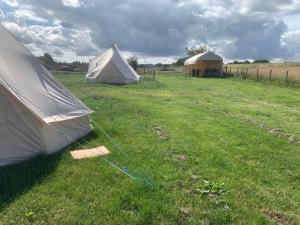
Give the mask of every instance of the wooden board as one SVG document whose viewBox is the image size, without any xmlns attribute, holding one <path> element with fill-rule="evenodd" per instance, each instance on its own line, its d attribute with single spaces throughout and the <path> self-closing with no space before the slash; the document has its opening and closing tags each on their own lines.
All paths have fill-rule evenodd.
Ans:
<svg viewBox="0 0 300 225">
<path fill-rule="evenodd" d="M 79 159 L 92 158 L 109 154 L 110 152 L 105 146 L 102 146 L 91 149 L 79 150 L 71 151 L 70 153 L 73 159 Z"/>
</svg>

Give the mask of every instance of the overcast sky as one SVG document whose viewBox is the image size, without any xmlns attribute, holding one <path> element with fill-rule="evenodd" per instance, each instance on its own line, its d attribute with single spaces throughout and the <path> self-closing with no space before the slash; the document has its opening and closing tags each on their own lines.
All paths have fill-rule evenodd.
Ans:
<svg viewBox="0 0 300 225">
<path fill-rule="evenodd" d="M 149 1 L 139 0 L 0 0 L 0 21 L 24 44 L 37 55 L 47 52 L 53 55 L 56 59 L 70 61 L 77 59 L 85 60 L 100 53 L 104 49 L 110 46 L 115 41 L 126 56 L 133 55 L 138 56 L 143 63 L 171 62 L 185 55 L 185 47 L 194 45 L 205 44 L 228 60 L 257 59 L 285 60 L 292 61 L 300 60 L 300 0 L 153 0 Z"/>
</svg>

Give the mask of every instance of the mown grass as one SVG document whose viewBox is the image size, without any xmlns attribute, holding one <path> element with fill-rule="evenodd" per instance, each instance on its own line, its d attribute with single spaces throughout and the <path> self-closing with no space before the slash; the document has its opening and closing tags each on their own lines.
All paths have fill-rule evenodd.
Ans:
<svg viewBox="0 0 300 225">
<path fill-rule="evenodd" d="M 79 147 L 74 144 L 58 155 L 51 156 L 42 156 L 23 164 L 0 169 L 0 224 L 300 224 L 300 151 L 300 118 L 300 90 L 296 89 L 267 85 L 251 81 L 223 79 L 208 79 L 186 78 L 179 74 L 157 74 L 155 82 L 146 77 L 140 84 L 124 85 L 84 84 L 83 74 L 56 75 L 71 91 L 95 111 L 91 118 L 101 125 L 120 145 L 126 156 L 97 129 L 82 144 L 86 147 L 105 145 L 113 152 L 106 158 L 135 175 L 142 180 L 134 180 L 126 176 L 99 158 L 79 161 L 72 160 L 68 151 Z"/>
</svg>

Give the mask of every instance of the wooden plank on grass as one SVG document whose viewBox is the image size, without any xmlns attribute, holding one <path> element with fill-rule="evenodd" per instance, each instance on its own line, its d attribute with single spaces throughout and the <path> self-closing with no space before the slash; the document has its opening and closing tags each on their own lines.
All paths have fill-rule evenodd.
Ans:
<svg viewBox="0 0 300 225">
<path fill-rule="evenodd" d="M 105 146 L 101 146 L 91 149 L 79 150 L 71 151 L 70 154 L 71 154 L 73 159 L 77 159 L 92 158 L 109 154 L 110 152 Z"/>
</svg>

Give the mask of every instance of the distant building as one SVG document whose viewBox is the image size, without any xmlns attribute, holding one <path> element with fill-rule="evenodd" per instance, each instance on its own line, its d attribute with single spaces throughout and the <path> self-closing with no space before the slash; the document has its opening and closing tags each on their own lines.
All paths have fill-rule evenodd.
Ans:
<svg viewBox="0 0 300 225">
<path fill-rule="evenodd" d="M 184 64 L 184 73 L 189 76 L 196 77 L 215 77 L 222 76 L 223 74 L 223 58 L 220 56 L 210 51 L 203 53 L 194 56 L 186 60 Z"/>
</svg>

